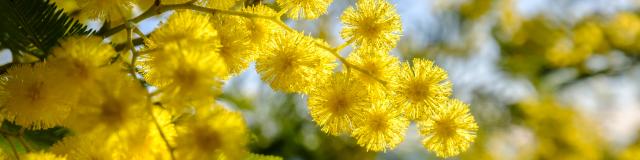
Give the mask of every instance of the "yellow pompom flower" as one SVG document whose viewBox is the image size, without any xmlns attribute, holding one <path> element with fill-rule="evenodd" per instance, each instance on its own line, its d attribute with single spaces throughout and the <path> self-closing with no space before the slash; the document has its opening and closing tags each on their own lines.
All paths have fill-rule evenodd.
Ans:
<svg viewBox="0 0 640 160">
<path fill-rule="evenodd" d="M 295 20 L 302 18 L 305 19 L 314 19 L 326 13 L 328 7 L 332 2 L 332 0 L 275 0 L 282 8 L 287 10 L 287 16 Z"/>
<path fill-rule="evenodd" d="M 321 128 L 323 132 L 333 135 L 337 135 L 345 133 L 351 133 L 353 128 L 353 124 L 357 117 L 361 114 L 363 110 L 369 107 L 371 103 L 367 92 L 362 84 L 349 78 L 346 73 L 337 73 L 328 80 L 321 84 L 320 84 L 309 93 L 308 103 L 308 107 L 310 114 L 313 119 Z"/>
<path fill-rule="evenodd" d="M 32 129 L 44 129 L 53 127 L 62 123 L 67 117 L 71 106 L 75 101 L 73 90 L 68 88 L 63 85 L 57 84 L 63 81 L 61 73 L 56 73 L 56 70 L 49 69 L 47 65 L 43 63 L 38 63 L 32 66 L 28 65 L 19 65 L 9 68 L 5 74 L 1 76 L 0 83 L 0 102 L 6 115 L 8 120 L 13 121 L 17 124 Z"/>
<path fill-rule="evenodd" d="M 85 95 L 79 99 L 78 106 L 73 111 L 65 123 L 71 130 L 80 133 L 86 133 L 94 131 L 99 132 L 115 132 L 129 125 L 136 125 L 142 119 L 148 119 L 145 110 L 147 102 L 146 91 L 139 82 L 133 79 L 124 72 L 115 68 L 105 68 L 101 78 L 96 83 L 97 87 L 87 91 Z"/>
<path fill-rule="evenodd" d="M 340 17 L 345 26 L 340 33 L 341 37 L 345 39 L 353 40 L 358 47 L 363 47 L 368 49 L 383 50 L 390 50 L 395 47 L 397 41 L 399 40 L 402 29 L 400 17 L 395 11 L 395 7 L 385 0 L 359 0 L 356 4 L 357 8 L 351 7 L 347 8 L 341 17 Z"/>
<path fill-rule="evenodd" d="M 106 140 L 104 140 L 102 136 L 94 136 L 90 134 L 79 135 L 69 136 L 64 138 L 53 145 L 49 150 L 57 155 L 64 156 L 68 159 L 75 160 L 85 159 L 86 160 L 90 159 L 93 160 L 120 160 L 125 159 L 123 151 L 118 149 L 118 147 L 107 145 Z"/>
<path fill-rule="evenodd" d="M 357 144 L 364 147 L 369 151 L 385 151 L 388 149 L 392 149 L 404 140 L 404 134 L 410 122 L 406 118 L 402 117 L 400 112 L 392 107 L 395 107 L 389 101 L 381 100 L 376 102 L 369 108 L 364 111 L 362 116 L 357 121 L 352 136 L 357 139 Z"/>
<path fill-rule="evenodd" d="M 406 117 L 410 119 L 419 119 L 429 116 L 429 110 L 446 101 L 451 93 L 451 84 L 447 79 L 448 76 L 445 70 L 435 65 L 432 61 L 421 59 L 413 59 L 413 67 L 406 63 L 401 64 L 401 71 L 398 75 L 394 83 L 390 84 L 394 92 L 396 105 L 402 109 Z"/>
<path fill-rule="evenodd" d="M 133 13 L 133 9 L 136 4 L 136 0 L 76 0 L 77 4 L 80 9 L 80 19 L 98 19 L 108 21 L 121 21 L 127 19 L 131 17 Z"/>
<path fill-rule="evenodd" d="M 244 24 L 249 35 L 248 35 L 252 48 L 251 52 L 255 52 L 265 47 L 273 35 L 284 32 L 282 28 L 275 23 L 273 21 L 261 18 L 248 18 Z M 265 16 L 273 16 L 277 15 L 277 12 L 265 5 L 260 4 L 253 6 L 244 8 L 240 11 L 251 13 L 258 14 Z"/>
<path fill-rule="evenodd" d="M 633 51 L 640 50 L 640 45 L 637 43 L 640 37 L 640 17 L 639 17 L 633 13 L 629 12 L 621 12 L 616 15 L 610 22 L 606 24 L 605 29 L 607 37 L 612 45 L 619 48 Z"/>
<path fill-rule="evenodd" d="M 214 27 L 219 31 L 219 35 L 221 46 L 219 53 L 223 59 L 225 63 L 230 75 L 238 74 L 247 68 L 250 62 L 254 60 L 256 56 L 255 52 L 251 52 L 250 49 L 249 34 L 246 28 L 244 28 L 245 24 L 242 18 L 237 16 L 221 15 L 215 15 L 212 20 Z"/>
<path fill-rule="evenodd" d="M 379 96 L 383 96 L 383 97 L 387 95 L 388 89 L 384 85 L 374 78 L 375 77 L 383 81 L 388 82 L 392 82 L 395 76 L 400 70 L 399 60 L 394 56 L 391 55 L 386 52 L 379 50 L 364 50 L 358 49 L 348 56 L 346 60 L 368 72 L 370 75 L 365 74 L 361 72 L 353 72 L 354 78 L 366 85 L 371 95 Z"/>
<path fill-rule="evenodd" d="M 284 33 L 278 35 L 259 53 L 259 57 L 256 61 L 256 69 L 261 76 L 262 80 L 270 84 L 273 89 L 288 92 L 305 92 L 309 90 L 309 84 L 313 84 L 324 79 L 330 75 L 335 66 L 334 59 L 331 54 L 315 46 L 314 39 L 303 35 L 299 33 Z"/>
<path fill-rule="evenodd" d="M 172 47 L 164 46 L 162 50 L 152 52 L 140 58 L 144 78 L 151 84 L 158 87 L 161 91 L 162 101 L 168 103 L 175 103 L 169 106 L 181 106 L 174 111 L 180 111 L 184 107 L 192 106 L 213 101 L 213 97 L 221 92 L 222 80 L 227 74 L 227 69 L 223 60 L 217 53 L 209 53 L 198 48 L 179 48 L 174 45 Z"/>
<path fill-rule="evenodd" d="M 245 146 L 248 140 L 248 132 L 243 118 L 241 113 L 229 111 L 219 106 L 215 106 L 214 110 L 201 110 L 189 119 L 177 126 L 176 148 L 175 146 L 176 157 L 180 157 L 180 159 L 216 159 L 221 157 L 225 157 L 229 159 L 243 159 L 247 152 Z"/>
<path fill-rule="evenodd" d="M 48 59 L 52 67 L 63 71 L 68 79 L 75 85 L 87 86 L 87 85 L 99 76 L 100 67 L 109 64 L 111 58 L 117 54 L 111 45 L 102 42 L 102 38 L 96 37 L 74 36 L 76 37 L 70 37 L 64 40 L 60 44 L 60 46 L 52 49 L 53 58 Z"/>
<path fill-rule="evenodd" d="M 117 132 L 107 136 L 105 139 L 108 146 L 118 147 L 115 149 L 127 151 L 121 154 L 128 159 L 170 159 L 169 149 L 166 145 L 153 119 L 148 118 L 143 121 L 138 121 L 137 125 L 131 125 L 126 128 L 121 129 Z M 153 113 L 165 137 L 173 147 L 173 141 L 176 134 L 174 125 L 171 121 L 171 114 L 166 110 L 155 107 L 153 109 Z"/>
<path fill-rule="evenodd" d="M 58 156 L 52 153 L 39 151 L 41 152 L 31 152 L 21 156 L 21 159 L 28 160 L 66 160 L 67 158 L 63 156 Z"/>
<path fill-rule="evenodd" d="M 424 136 L 423 145 L 431 151 L 435 152 L 438 157 L 449 157 L 454 156 L 467 150 L 475 138 L 478 127 L 473 117 L 469 112 L 468 105 L 458 100 L 452 99 L 432 110 L 433 114 L 428 119 L 418 122 L 420 130 L 420 134 Z"/>
<path fill-rule="evenodd" d="M 147 45 L 152 49 L 165 46 L 171 44 L 175 44 L 180 47 L 196 47 L 201 48 L 209 54 L 214 54 L 220 49 L 220 43 L 218 33 L 210 22 L 211 17 L 204 13 L 193 11 L 178 11 L 169 17 L 165 23 L 163 24 L 150 35 Z"/>
</svg>

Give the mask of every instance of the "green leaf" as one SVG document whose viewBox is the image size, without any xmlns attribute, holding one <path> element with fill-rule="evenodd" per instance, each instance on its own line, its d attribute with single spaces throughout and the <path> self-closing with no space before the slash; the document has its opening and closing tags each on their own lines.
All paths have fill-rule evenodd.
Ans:
<svg viewBox="0 0 640 160">
<path fill-rule="evenodd" d="M 58 40 L 68 35 L 79 34 L 87 34 L 91 33 L 86 26 L 66 15 L 62 10 L 57 8 L 55 4 L 49 2 L 49 0 L 0 0 L 0 44 L 13 50 L 30 53 L 42 59 L 48 55 L 47 52 L 53 47 L 58 45 Z"/>
</svg>

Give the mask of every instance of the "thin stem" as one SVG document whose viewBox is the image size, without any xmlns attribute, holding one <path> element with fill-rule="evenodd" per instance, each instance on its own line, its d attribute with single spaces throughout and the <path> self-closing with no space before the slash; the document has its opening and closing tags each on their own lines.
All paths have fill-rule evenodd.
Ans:
<svg viewBox="0 0 640 160">
<path fill-rule="evenodd" d="M 16 148 L 15 149 L 15 145 L 13 143 L 6 134 L 2 133 L 4 134 L 0 134 L 4 137 L 3 138 L 7 140 L 7 141 L 11 147 L 13 153 L 17 160 L 21 159 L 20 158 Z"/>
<path fill-rule="evenodd" d="M 153 119 L 154 125 L 155 123 L 156 128 L 158 131 L 166 146 L 170 154 L 172 160 L 175 160 L 175 156 L 173 152 L 174 150 L 174 149 L 170 144 L 163 131 L 162 128 L 159 123 L 154 113 L 153 114 L 153 109 L 149 103 L 148 107 L 150 112 Z M 150 103 L 151 103 L 150 97 L 148 101 Z"/>
<path fill-rule="evenodd" d="M 27 152 L 31 152 L 31 148 L 30 147 L 26 142 L 24 139 L 24 132 L 25 128 L 21 128 L 19 131 L 17 138 L 21 144 L 22 146 L 23 144 L 23 146 Z"/>
<path fill-rule="evenodd" d="M 138 55 L 133 44 L 133 40 L 132 42 L 133 37 L 132 33 L 132 29 L 130 28 L 131 29 L 127 29 L 127 37 L 128 49 L 129 47 L 132 54 L 132 56 L 130 64 L 130 72 L 133 77 L 136 77 L 136 73 L 135 64 Z"/>
<path fill-rule="evenodd" d="M 337 47 L 336 47 L 332 49 L 336 52 L 339 52 L 354 42 L 354 40 L 353 39 L 349 39 L 349 40 L 342 44 Z"/>
</svg>

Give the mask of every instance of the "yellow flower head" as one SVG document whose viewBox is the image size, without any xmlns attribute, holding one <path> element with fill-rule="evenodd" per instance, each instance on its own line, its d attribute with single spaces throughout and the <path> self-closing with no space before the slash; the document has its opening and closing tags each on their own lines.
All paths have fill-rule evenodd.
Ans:
<svg viewBox="0 0 640 160">
<path fill-rule="evenodd" d="M 289 92 L 305 92 L 309 89 L 309 85 L 322 80 L 329 76 L 335 66 L 334 59 L 331 54 L 315 46 L 313 39 L 298 33 L 284 33 L 278 35 L 259 53 L 259 57 L 256 62 L 256 69 L 261 76 L 262 80 L 269 83 L 273 89 Z"/>
<path fill-rule="evenodd" d="M 254 60 L 256 56 L 255 52 L 250 51 L 250 46 L 249 33 L 246 28 L 244 28 L 245 25 L 243 19 L 237 16 L 221 15 L 215 15 L 212 20 L 213 24 L 220 34 L 219 35 L 221 46 L 219 53 L 226 65 L 226 67 L 231 75 L 238 74 L 247 68 L 250 62 Z"/>
<path fill-rule="evenodd" d="M 613 46 L 628 50 L 633 50 L 640 49 L 640 47 L 637 43 L 640 37 L 640 18 L 633 13 L 629 12 L 621 12 L 616 15 L 610 22 L 606 24 L 606 33 L 608 38 Z"/>
<path fill-rule="evenodd" d="M 63 156 L 58 156 L 52 153 L 39 151 L 41 152 L 31 152 L 21 156 L 21 159 L 28 160 L 66 160 L 67 158 Z"/>
<path fill-rule="evenodd" d="M 249 38 L 251 46 L 253 47 L 251 52 L 254 52 L 264 48 L 271 38 L 273 36 L 277 33 L 281 33 L 285 31 L 282 28 L 272 21 L 261 18 L 248 18 L 245 23 L 243 23 L 246 27 L 247 32 L 249 32 Z M 265 16 L 274 16 L 278 13 L 267 6 L 260 4 L 242 9 L 243 12 L 258 14 Z"/>
<path fill-rule="evenodd" d="M 195 47 L 179 48 L 174 45 L 166 45 L 162 50 L 154 51 L 140 58 L 144 78 L 151 84 L 156 86 L 161 90 L 162 96 L 162 101 L 169 103 L 192 103 L 197 104 L 201 102 L 206 103 L 212 101 L 214 96 L 220 93 L 222 84 L 221 79 L 227 75 L 227 69 L 222 58 L 216 53 L 209 53 L 200 48 Z M 173 106 L 189 106 L 187 105 L 170 105 Z"/>
<path fill-rule="evenodd" d="M 394 106 L 389 101 L 381 100 L 374 103 L 371 108 L 366 109 L 361 117 L 357 122 L 354 130 L 352 136 L 356 138 L 359 145 L 364 147 L 368 150 L 375 151 L 385 151 L 393 148 L 403 141 L 405 132 L 410 122 L 405 117 L 401 117 L 401 113 L 393 108 Z"/>
<path fill-rule="evenodd" d="M 287 16 L 295 20 L 302 18 L 307 19 L 314 19 L 326 13 L 328 7 L 332 2 L 332 0 L 275 0 L 284 9 L 288 9 Z"/>
<path fill-rule="evenodd" d="M 53 48 L 52 51 L 53 57 L 49 59 L 50 64 L 65 72 L 65 77 L 69 78 L 72 83 L 76 83 L 81 85 L 85 85 L 97 78 L 98 79 L 100 67 L 109 64 L 111 58 L 117 54 L 111 46 L 102 42 L 102 38 L 96 37 L 74 36 L 76 37 L 70 37 L 61 42 L 59 47 Z"/>
<path fill-rule="evenodd" d="M 152 33 L 147 44 L 150 48 L 161 47 L 171 44 L 174 44 L 181 48 L 194 47 L 202 48 L 202 49 L 210 54 L 216 53 L 220 47 L 220 43 L 218 33 L 210 22 L 211 17 L 204 13 L 192 11 L 179 11 L 170 16 L 167 21 Z"/>
<path fill-rule="evenodd" d="M 420 134 L 424 136 L 423 145 L 431 151 L 435 152 L 438 157 L 451 157 L 465 151 L 475 139 L 478 127 L 473 117 L 469 112 L 468 106 L 459 100 L 451 99 L 446 102 L 446 103 L 439 105 L 439 107 L 432 110 L 433 114 L 428 119 L 418 122 L 420 129 Z"/>
<path fill-rule="evenodd" d="M 50 150 L 51 152 L 61 156 L 65 156 L 67 159 L 76 160 L 82 159 L 101 160 L 116 160 L 125 159 L 123 155 L 124 153 L 116 147 L 108 145 L 102 136 L 94 136 L 90 134 L 84 134 L 82 135 L 68 136 L 53 145 Z"/>
<path fill-rule="evenodd" d="M 114 68 L 109 68 L 104 70 L 102 78 L 96 82 L 97 87 L 86 92 L 87 95 L 83 95 L 80 100 L 77 107 L 73 109 L 71 114 L 65 123 L 71 130 L 81 133 L 85 133 L 93 131 L 102 132 L 114 132 L 129 125 L 136 125 L 140 119 L 148 117 L 145 113 L 145 106 L 147 101 L 146 97 L 147 93 L 140 83 L 133 79 L 124 72 Z"/>
<path fill-rule="evenodd" d="M 445 70 L 435 65 L 432 61 L 420 59 L 413 59 L 413 66 L 411 66 L 407 63 L 403 63 L 401 67 L 401 71 L 398 75 L 397 80 L 391 84 L 395 95 L 395 104 L 402 108 L 406 117 L 410 119 L 418 119 L 426 117 L 429 115 L 429 109 L 433 108 L 445 102 L 450 94 L 451 92 L 451 83 L 447 79 L 447 74 Z"/>
<path fill-rule="evenodd" d="M 248 138 L 246 126 L 243 118 L 241 114 L 237 112 L 232 112 L 218 106 L 211 110 L 201 110 L 191 119 L 189 119 L 177 127 L 178 133 L 176 139 L 176 157 L 180 157 L 180 159 L 216 159 L 223 156 L 229 159 L 240 159 L 244 157 L 247 152 L 245 147 Z"/>
<path fill-rule="evenodd" d="M 119 131 L 108 137 L 107 141 L 107 145 L 115 146 L 124 151 L 123 156 L 125 156 L 129 159 L 170 159 L 170 154 L 168 149 L 157 128 L 152 119 L 148 119 L 130 127 Z M 152 111 L 156 117 L 158 124 L 163 131 L 165 137 L 173 146 L 173 141 L 176 133 L 174 126 L 171 122 L 171 114 L 165 110 L 155 107 Z"/>
<path fill-rule="evenodd" d="M 309 93 L 308 104 L 310 115 L 317 124 L 322 127 L 321 130 L 332 135 L 337 135 L 345 133 L 351 133 L 354 121 L 364 109 L 369 107 L 371 104 L 368 94 L 363 85 L 356 81 L 351 80 L 345 73 L 338 73 L 322 84 L 315 88 Z"/>
<path fill-rule="evenodd" d="M 8 69 L 7 73 L 3 74 L 0 80 L 0 102 L 8 119 L 19 125 L 29 128 L 36 129 L 44 129 L 53 127 L 62 123 L 67 116 L 71 106 L 75 101 L 74 97 L 73 90 L 59 84 L 62 80 L 62 74 L 56 72 L 56 70 L 49 69 L 47 65 L 43 63 L 39 63 L 32 66 L 28 65 L 18 65 Z"/>
<path fill-rule="evenodd" d="M 394 77 L 400 70 L 399 60 L 395 57 L 391 55 L 386 52 L 379 50 L 363 50 L 359 49 L 354 52 L 350 54 L 347 60 L 353 64 L 363 69 L 372 75 L 372 76 L 365 74 L 361 72 L 353 72 L 355 79 L 356 79 L 366 85 L 372 95 L 381 96 L 385 97 L 387 93 L 387 89 L 384 85 L 374 78 L 375 77 L 386 82 L 392 82 Z"/>
<path fill-rule="evenodd" d="M 395 7 L 385 0 L 359 0 L 356 4 L 357 8 L 351 7 L 347 8 L 341 17 L 341 19 L 345 26 L 340 33 L 341 38 L 353 40 L 358 47 L 363 47 L 368 49 L 383 50 L 390 50 L 395 47 L 397 41 L 400 37 L 402 31 L 400 17 L 395 11 Z"/>
<path fill-rule="evenodd" d="M 135 5 L 136 0 L 76 0 L 77 4 L 81 10 L 80 11 L 80 19 L 97 19 L 109 21 L 121 21 L 127 19 L 131 17 L 133 13 L 133 9 Z"/>
</svg>

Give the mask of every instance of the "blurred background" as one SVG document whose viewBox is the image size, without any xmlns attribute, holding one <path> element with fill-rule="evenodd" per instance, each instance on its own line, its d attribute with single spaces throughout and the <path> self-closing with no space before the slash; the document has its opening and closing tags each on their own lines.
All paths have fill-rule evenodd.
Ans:
<svg viewBox="0 0 640 160">
<path fill-rule="evenodd" d="M 399 57 L 404 61 L 419 57 L 432 60 L 447 70 L 454 87 L 453 97 L 460 99 L 469 104 L 479 126 L 478 137 L 469 150 L 455 159 L 640 159 L 640 142 L 638 138 L 640 120 L 640 0 L 389 0 L 395 5 L 403 23 L 403 35 L 397 47 L 390 53 Z M 305 96 L 275 92 L 262 82 L 252 65 L 250 69 L 226 83 L 219 103 L 242 111 L 252 131 L 250 146 L 252 152 L 279 156 L 290 159 L 437 159 L 422 146 L 415 124 L 411 125 L 402 144 L 393 150 L 382 153 L 367 152 L 348 136 L 336 137 L 322 133 L 308 114 Z M 342 26 L 338 18 L 345 8 L 354 4 L 356 0 L 334 0 L 327 14 L 313 21 L 285 21 L 296 29 L 323 39 L 335 46 L 345 42 L 338 36 Z M 139 23 L 144 32 L 149 33 L 171 13 L 166 13 Z M 9 51 L 5 50 L 0 59 L 7 62 L 11 60 Z M 348 55 L 352 48 L 347 48 L 341 54 Z M 259 3 L 261 0 L 247 0 L 248 3 Z M 93 24 L 93 28 L 98 28 L 101 24 Z"/>
</svg>

